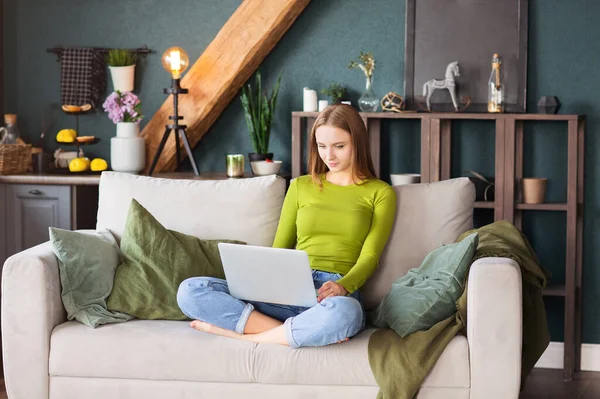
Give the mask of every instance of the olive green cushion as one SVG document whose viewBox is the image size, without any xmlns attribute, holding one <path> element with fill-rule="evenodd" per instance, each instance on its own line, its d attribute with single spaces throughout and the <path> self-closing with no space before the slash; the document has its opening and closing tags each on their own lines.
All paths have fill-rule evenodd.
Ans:
<svg viewBox="0 0 600 399">
<path fill-rule="evenodd" d="M 217 246 L 219 242 L 243 243 L 235 240 L 202 240 L 192 236 L 166 229 L 141 205 L 133 198 L 130 206 L 123 235 L 121 241 L 121 249 L 123 260 L 116 270 L 113 290 L 108 300 L 108 309 L 121 312 L 143 319 L 186 320 L 187 318 L 178 307 L 176 296 L 180 283 L 187 278 L 198 276 L 225 278 Z"/>
<path fill-rule="evenodd" d="M 475 232 L 460 242 L 441 246 L 427 255 L 419 268 L 409 270 L 407 274 L 394 282 L 390 292 L 370 315 L 373 324 L 378 327 L 391 328 L 400 336 L 404 337 L 416 331 L 427 330 L 439 322 L 446 319 L 456 312 L 456 302 L 462 293 L 464 286 L 464 280 L 478 244 L 478 236 Z"/>
<path fill-rule="evenodd" d="M 115 271 L 120 261 L 119 249 L 115 239 L 108 230 L 79 232 L 66 230 L 50 227 L 49 232 L 50 241 L 54 252 L 58 259 L 61 288 L 61 298 L 67 314 L 68 320 L 76 319 L 80 322 L 93 328 L 103 324 L 127 321 L 132 318 L 128 315 L 117 312 L 112 312 L 107 309 L 106 300 L 112 291 Z"/>
</svg>

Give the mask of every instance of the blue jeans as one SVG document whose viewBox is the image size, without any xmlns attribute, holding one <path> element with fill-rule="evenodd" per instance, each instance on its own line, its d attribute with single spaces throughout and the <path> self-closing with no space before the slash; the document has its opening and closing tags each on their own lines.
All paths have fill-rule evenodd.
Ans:
<svg viewBox="0 0 600 399">
<path fill-rule="evenodd" d="M 293 348 L 308 346 L 325 346 L 352 337 L 365 328 L 365 314 L 360 293 L 358 290 L 348 296 L 338 296 L 326 298 L 312 308 L 240 300 L 230 296 L 226 280 L 208 277 L 195 277 L 184 280 L 179 287 L 177 295 L 178 304 L 183 313 L 190 318 L 200 320 L 243 335 L 246 323 L 251 313 L 255 309 L 264 314 L 283 322 L 288 343 Z M 341 278 L 340 274 L 312 270 L 315 289 L 319 288 L 327 281 L 335 281 Z"/>
</svg>

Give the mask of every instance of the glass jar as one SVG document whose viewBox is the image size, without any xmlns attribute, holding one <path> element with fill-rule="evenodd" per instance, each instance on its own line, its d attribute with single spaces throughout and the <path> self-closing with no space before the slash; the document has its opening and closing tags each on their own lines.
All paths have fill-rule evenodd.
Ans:
<svg viewBox="0 0 600 399">
<path fill-rule="evenodd" d="M 4 119 L 6 127 L 0 128 L 0 144 L 17 144 L 17 139 L 21 136 L 17 127 L 17 115 L 13 114 L 5 114 Z"/>
</svg>

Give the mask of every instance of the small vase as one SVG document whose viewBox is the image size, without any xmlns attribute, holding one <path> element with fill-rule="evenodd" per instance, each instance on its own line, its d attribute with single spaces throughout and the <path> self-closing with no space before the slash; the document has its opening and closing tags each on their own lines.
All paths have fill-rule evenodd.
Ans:
<svg viewBox="0 0 600 399">
<path fill-rule="evenodd" d="M 125 92 L 132 92 L 134 88 L 135 65 L 128 66 L 118 67 L 109 66 L 110 71 L 113 84 L 114 91 Z"/>
<path fill-rule="evenodd" d="M 111 139 L 111 167 L 113 171 L 129 173 L 137 173 L 143 170 L 145 166 L 145 143 L 144 138 L 138 137 L 139 133 L 139 123 L 127 122 L 121 122 L 117 124 L 117 136 Z"/>
<path fill-rule="evenodd" d="M 379 104 L 379 99 L 373 91 L 372 86 L 372 77 L 367 77 L 366 82 L 366 89 L 360 97 L 358 103 L 360 110 L 364 112 L 376 112 L 378 108 Z"/>
</svg>

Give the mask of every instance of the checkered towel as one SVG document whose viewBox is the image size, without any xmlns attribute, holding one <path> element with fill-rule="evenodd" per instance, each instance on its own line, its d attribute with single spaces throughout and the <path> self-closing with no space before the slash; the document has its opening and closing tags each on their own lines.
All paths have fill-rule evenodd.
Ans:
<svg viewBox="0 0 600 399">
<path fill-rule="evenodd" d="M 106 88 L 106 80 L 105 63 L 101 52 L 92 48 L 67 48 L 62 51 L 61 58 L 61 101 L 63 105 L 80 105 L 91 104 L 94 109 L 101 104 L 101 98 Z"/>
</svg>

